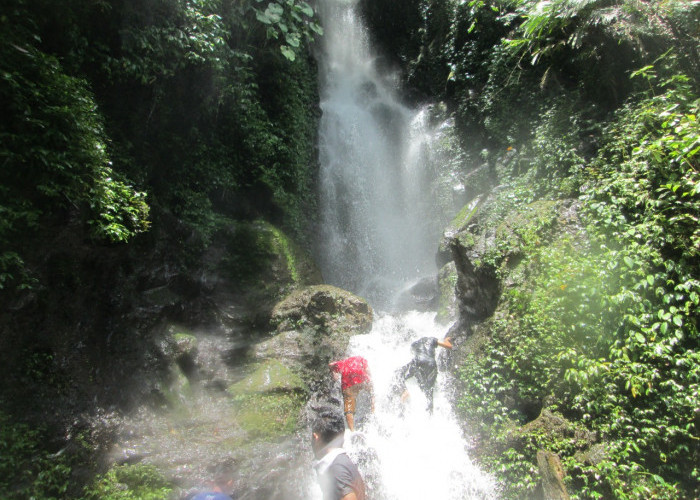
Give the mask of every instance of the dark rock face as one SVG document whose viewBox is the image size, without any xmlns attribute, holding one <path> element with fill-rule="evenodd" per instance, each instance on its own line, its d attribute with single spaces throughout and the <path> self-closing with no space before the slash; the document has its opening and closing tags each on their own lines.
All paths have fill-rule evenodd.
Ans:
<svg viewBox="0 0 700 500">
<path fill-rule="evenodd" d="M 494 268 L 490 266 L 475 267 L 472 260 L 477 256 L 456 237 L 450 244 L 457 272 L 456 292 L 461 321 L 468 322 L 482 321 L 492 315 L 497 305 L 500 294 L 500 285 Z"/>
<path fill-rule="evenodd" d="M 436 320 L 441 323 L 446 324 L 455 321 L 458 317 L 459 312 L 456 294 L 456 289 L 458 277 L 455 261 L 450 261 L 441 268 L 438 274 L 438 279 L 439 295 L 438 299 Z"/>
</svg>

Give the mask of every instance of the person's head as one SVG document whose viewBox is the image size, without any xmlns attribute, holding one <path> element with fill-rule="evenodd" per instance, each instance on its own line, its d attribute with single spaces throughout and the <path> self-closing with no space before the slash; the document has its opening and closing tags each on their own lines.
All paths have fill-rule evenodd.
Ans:
<svg viewBox="0 0 700 500">
<path fill-rule="evenodd" d="M 332 444 L 339 447 L 343 445 L 343 439 L 345 428 L 345 420 L 343 415 L 338 408 L 327 406 L 316 409 L 316 414 L 311 423 L 312 441 L 312 448 L 317 459 L 324 455 L 323 450 Z"/>
<path fill-rule="evenodd" d="M 229 458 L 213 465 L 208 468 L 212 478 L 211 485 L 215 491 L 226 493 L 231 493 L 234 484 L 235 464 L 234 459 Z"/>
</svg>

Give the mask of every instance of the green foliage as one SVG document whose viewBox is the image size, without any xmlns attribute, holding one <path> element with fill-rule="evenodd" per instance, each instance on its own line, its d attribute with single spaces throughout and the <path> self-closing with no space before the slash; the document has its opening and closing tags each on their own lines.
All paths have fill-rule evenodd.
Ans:
<svg viewBox="0 0 700 500">
<path fill-rule="evenodd" d="M 50 455 L 44 448 L 45 433 L 40 429 L 35 429 L 25 424 L 14 422 L 6 413 L 0 412 L 0 494 L 2 498 L 19 500 L 29 498 L 34 498 L 38 500 L 45 500 L 65 498 L 68 489 L 71 472 L 71 466 L 65 458 L 59 455 Z"/>
<path fill-rule="evenodd" d="M 148 227 L 148 207 L 145 202 L 145 194 L 134 189 L 113 170 L 107 151 L 107 139 L 102 126 L 102 118 L 84 80 L 67 75 L 57 60 L 38 49 L 36 37 L 31 29 L 22 27 L 22 20 L 4 16 L 2 22 L 5 35 L 0 46 L 0 92 L 3 120 L 0 126 L 0 192 L 2 196 L 0 232 L 0 288 L 5 287 L 14 278 L 16 284 L 27 284 L 21 279 L 26 251 L 17 240 L 27 231 L 38 231 L 47 219 L 61 224 L 69 213 L 76 212 L 92 227 L 95 238 L 116 241 L 125 241 Z"/>
<path fill-rule="evenodd" d="M 173 252 L 173 259 L 191 263 L 225 221 L 235 218 L 267 217 L 280 221 L 298 238 L 303 238 L 314 203 L 313 187 L 315 164 L 313 144 L 317 115 L 314 105 L 317 99 L 315 69 L 308 53 L 308 42 L 321 31 L 308 4 L 291 0 L 268 5 L 268 10 L 259 10 L 256 1 L 231 3 L 214 0 L 123 2 L 111 3 L 70 1 L 59 7 L 53 2 L 15 0 L 2 18 L 0 90 L 3 114 L 0 183 L 0 287 L 32 285 L 41 275 L 34 257 L 24 249 L 38 247 L 55 233 L 55 228 L 79 217 L 96 241 L 124 242 L 148 228 L 149 205 L 158 224 L 173 214 L 191 234 L 185 256 Z M 268 47 L 268 37 L 281 39 L 286 57 L 280 57 L 279 47 Z"/>
<path fill-rule="evenodd" d="M 316 35 L 323 35 L 323 30 L 320 25 L 313 21 L 314 12 L 311 6 L 305 1 L 288 0 L 270 1 L 264 9 L 252 7 L 256 15 L 256 19 L 267 26 L 266 34 L 267 38 L 282 41 L 280 48 L 282 55 L 290 61 L 294 61 L 302 41 L 312 41 Z M 256 0 L 258 4 L 264 0 Z"/>
<path fill-rule="evenodd" d="M 163 478 L 154 466 L 147 464 L 127 465 L 113 467 L 106 473 L 97 478 L 95 482 L 85 489 L 85 498 L 95 500 L 167 500 L 173 491 L 173 486 Z"/>
<path fill-rule="evenodd" d="M 216 11 L 220 3 L 216 0 L 189 0 L 176 7 L 163 2 L 152 2 L 146 4 L 146 9 L 139 5 L 140 12 L 126 12 L 131 22 L 121 31 L 122 41 L 120 57 L 109 60 L 111 72 L 117 77 L 133 79 L 143 84 L 152 84 L 157 81 L 174 77 L 181 71 L 189 67 L 201 65 L 211 66 L 221 69 L 227 64 L 231 51 L 226 42 L 228 35 L 221 17 Z M 155 23 L 154 15 L 158 16 Z"/>
<path fill-rule="evenodd" d="M 505 278 L 519 286 L 506 289 L 492 324 L 488 350 L 474 355 L 462 368 L 462 379 L 468 388 L 461 401 L 466 415 L 479 421 L 473 425 L 492 438 L 495 451 L 487 461 L 502 474 L 508 497 L 520 498 L 533 487 L 536 448 L 526 443 L 506 453 L 512 427 L 533 419 L 546 400 L 599 436 L 605 443 L 605 458 L 593 463 L 577 458 L 573 447 L 551 442 L 545 448 L 562 454 L 576 498 L 694 498 L 698 492 L 698 468 L 687 463 L 698 463 L 697 393 L 700 388 L 697 318 L 700 312 L 700 268 L 697 218 L 700 213 L 698 189 L 699 128 L 696 119 L 699 101 L 682 75 L 654 87 L 663 91 L 625 106 L 605 130 L 599 155 L 581 179 L 586 188 L 580 210 L 582 221 L 549 235 L 534 223 L 531 235 L 517 231 L 502 207 L 496 211 L 524 242 L 539 234 L 543 245 L 527 247 L 527 260 L 506 271 Z M 515 200 L 509 209 L 525 214 L 526 202 L 512 192 L 498 195 Z M 514 249 L 512 240 L 496 238 L 495 247 L 501 253 Z"/>
</svg>

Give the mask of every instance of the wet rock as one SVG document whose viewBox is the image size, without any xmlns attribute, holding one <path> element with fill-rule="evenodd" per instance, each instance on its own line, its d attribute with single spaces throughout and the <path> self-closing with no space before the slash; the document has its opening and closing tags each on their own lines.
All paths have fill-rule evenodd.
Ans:
<svg viewBox="0 0 700 500">
<path fill-rule="evenodd" d="M 263 362 L 256 365 L 255 370 L 247 377 L 229 387 L 229 392 L 234 395 L 247 394 L 256 394 L 282 392 L 307 392 L 307 387 L 301 377 L 288 367 L 279 361 L 272 359 Z"/>
<path fill-rule="evenodd" d="M 395 306 L 398 310 L 432 311 L 436 308 L 439 296 L 438 284 L 436 278 L 423 278 L 406 290 L 401 293 L 396 301 Z"/>
<path fill-rule="evenodd" d="M 456 265 L 454 262 L 449 262 L 442 267 L 438 274 L 438 279 L 439 293 L 436 320 L 444 325 L 457 319 L 458 315 L 458 306 L 456 294 L 456 288 L 458 277 Z"/>
<path fill-rule="evenodd" d="M 192 394 L 192 390 L 189 378 L 178 365 L 172 365 L 170 373 L 170 379 L 169 384 L 160 391 L 163 398 L 163 402 L 170 408 L 175 408 L 181 406 Z"/>
<path fill-rule="evenodd" d="M 373 311 L 365 300 L 347 291 L 328 285 L 320 285 L 305 288 L 292 293 L 285 299 L 276 304 L 272 313 L 272 324 L 276 329 L 273 337 L 258 344 L 252 349 L 252 357 L 260 359 L 277 359 L 304 372 L 305 376 L 315 379 L 327 372 L 327 363 L 333 358 L 338 357 L 346 352 L 351 335 L 367 333 L 371 328 L 373 315 Z"/>
<path fill-rule="evenodd" d="M 451 241 L 451 247 L 457 272 L 456 293 L 460 317 L 464 321 L 482 321 L 492 315 L 497 305 L 500 294 L 500 284 L 497 278 L 495 269 L 489 265 L 474 265 L 474 261 L 469 258 L 467 249 L 459 238 Z"/>
<path fill-rule="evenodd" d="M 367 333 L 371 328 L 373 316 L 373 311 L 365 300 L 349 292 L 330 285 L 318 285 L 305 288 L 294 292 L 273 307 L 271 322 L 278 332 L 293 330 L 305 326 L 317 327 L 332 334 L 358 334 Z"/>
<path fill-rule="evenodd" d="M 248 439 L 273 439 L 277 437 L 291 434 L 296 430 L 300 412 L 306 400 L 308 389 L 301 377 L 288 367 L 276 360 L 267 360 L 256 365 L 252 373 L 242 380 L 230 386 L 228 391 L 234 398 L 234 415 L 238 424 L 248 435 Z"/>
<path fill-rule="evenodd" d="M 544 500 L 566 500 L 570 499 L 563 481 L 565 475 L 558 455 L 548 451 L 542 450 L 537 451 L 537 461 L 541 477 Z"/>
</svg>

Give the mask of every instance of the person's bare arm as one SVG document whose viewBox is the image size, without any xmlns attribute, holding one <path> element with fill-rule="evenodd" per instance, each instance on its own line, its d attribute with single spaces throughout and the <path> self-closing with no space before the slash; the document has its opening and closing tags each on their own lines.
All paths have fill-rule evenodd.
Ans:
<svg viewBox="0 0 700 500">
<path fill-rule="evenodd" d="M 452 349 L 453 347 L 452 343 L 451 342 L 452 337 L 445 337 L 442 341 L 438 341 L 438 345 L 445 348 Z"/>
<path fill-rule="evenodd" d="M 340 500 L 357 500 L 357 494 L 356 496 L 355 492 L 352 492 L 342 497 L 342 499 Z"/>
</svg>

